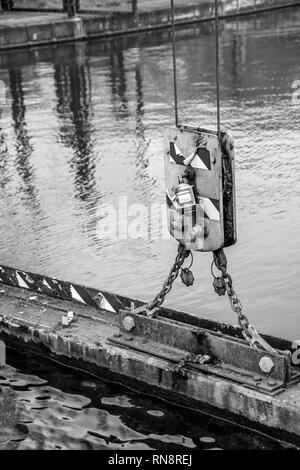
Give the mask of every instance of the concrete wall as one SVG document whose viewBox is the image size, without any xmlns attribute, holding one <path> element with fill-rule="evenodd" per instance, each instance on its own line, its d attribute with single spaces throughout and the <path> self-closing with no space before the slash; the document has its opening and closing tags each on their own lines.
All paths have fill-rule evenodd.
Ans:
<svg viewBox="0 0 300 470">
<path fill-rule="evenodd" d="M 42 16 L 39 22 L 35 20 L 31 22 L 29 14 L 25 21 L 17 21 L 13 13 L 5 17 L 5 21 L 0 29 L 0 49 L 14 48 L 40 45 L 65 41 L 84 40 L 93 37 L 104 37 L 112 35 L 162 28 L 170 26 L 170 9 L 159 8 L 159 9 L 139 11 L 136 17 L 130 13 L 120 15 L 80 15 L 69 20 L 66 15 L 50 14 Z M 294 5 L 300 5 L 300 0 L 228 0 L 220 3 L 219 16 L 231 16 L 237 13 L 246 13 L 272 9 L 278 7 Z M 181 5 L 177 2 L 175 17 L 176 24 L 182 25 L 214 19 L 214 3 L 210 0 L 195 3 L 195 0 L 185 0 Z M 60 4 L 60 0 L 35 0 L 38 5 L 45 4 L 49 5 Z M 25 0 L 16 0 L 16 7 L 26 3 Z M 101 0 L 81 0 L 97 2 Z M 139 0 L 148 4 L 148 0 Z M 256 10 L 253 6 L 256 1 Z M 161 4 L 166 0 L 161 0 Z"/>
<path fill-rule="evenodd" d="M 102 11 L 105 9 L 116 11 L 130 11 L 132 7 L 132 0 L 80 0 L 80 5 L 82 10 Z M 62 10 L 63 0 L 31 0 L 29 3 L 28 0 L 15 0 L 14 4 L 16 8 L 37 9 L 43 10 L 48 9 L 53 9 Z M 138 2 L 141 4 L 146 3 L 150 3 L 152 0 L 143 0 Z M 163 3 L 167 3 L 166 0 L 163 0 Z"/>
</svg>

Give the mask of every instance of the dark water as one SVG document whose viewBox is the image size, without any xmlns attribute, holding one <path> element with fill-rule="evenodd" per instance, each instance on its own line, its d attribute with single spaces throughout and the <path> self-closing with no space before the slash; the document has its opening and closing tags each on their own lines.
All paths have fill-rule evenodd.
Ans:
<svg viewBox="0 0 300 470">
<path fill-rule="evenodd" d="M 150 398 L 146 398 L 78 371 L 68 369 L 55 363 L 49 365 L 49 359 L 44 360 L 39 356 L 26 356 L 9 349 L 8 354 L 9 365 L 0 367 L 0 388 L 2 392 L 0 402 L 0 449 L 94 449 L 133 450 L 150 449 L 186 452 L 193 450 L 252 449 L 289 449 L 289 445 L 266 436 L 209 416 L 178 408 Z"/>
<path fill-rule="evenodd" d="M 0 115 L 0 214 L 0 263 L 61 277 L 149 301 L 159 289 L 175 256 L 176 244 L 173 240 L 148 239 L 104 240 L 99 238 L 98 227 L 106 204 L 117 204 L 119 196 L 127 196 L 129 205 L 138 202 L 149 206 L 154 203 L 164 204 L 164 182 L 162 128 L 173 123 L 172 64 L 169 31 L 89 43 L 83 43 L 0 54 L 1 77 L 7 88 Z M 299 304 L 300 300 L 299 279 L 300 134 L 300 99 L 292 104 L 293 83 L 300 79 L 300 8 L 294 8 L 221 24 L 221 85 L 223 126 L 235 135 L 237 167 L 238 244 L 227 250 L 229 266 L 246 312 L 257 328 L 292 339 L 300 338 Z M 177 48 L 180 112 L 182 122 L 216 127 L 215 104 L 214 36 L 211 23 L 179 31 Z M 225 299 L 216 297 L 211 287 L 210 254 L 197 254 L 194 266 L 195 285 L 188 289 L 178 283 L 166 303 L 180 309 L 232 323 L 236 320 Z"/>
</svg>

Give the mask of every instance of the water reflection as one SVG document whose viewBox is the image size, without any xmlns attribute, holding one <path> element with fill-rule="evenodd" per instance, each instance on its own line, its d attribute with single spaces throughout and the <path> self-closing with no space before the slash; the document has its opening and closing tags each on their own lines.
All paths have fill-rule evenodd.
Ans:
<svg viewBox="0 0 300 470">
<path fill-rule="evenodd" d="M 164 171 L 162 155 L 162 128 L 173 123 L 172 59 L 169 30 L 94 42 L 0 54 L 1 74 L 8 83 L 9 99 L 4 103 L 0 118 L 1 172 L 2 197 L 0 201 L 3 243 L 0 249 L 1 262 L 149 300 L 160 288 L 176 252 L 176 244 L 171 240 L 102 240 L 98 235 L 99 208 L 116 203 L 119 196 L 127 196 L 128 204 L 141 202 L 147 205 L 164 202 Z M 233 130 L 236 138 L 239 242 L 229 253 L 231 271 L 238 280 L 237 289 L 252 320 L 258 328 L 293 339 L 300 334 L 296 312 L 299 304 L 297 281 L 299 271 L 297 234 L 300 228 L 296 214 L 300 193 L 297 176 L 300 169 L 298 156 L 299 142 L 300 108 L 291 104 L 292 83 L 299 78 L 300 9 L 295 8 L 221 23 L 221 77 L 222 123 L 225 128 Z M 178 30 L 177 54 L 180 121 L 216 127 L 214 36 L 212 22 Z M 188 290 L 178 283 L 167 302 L 172 306 L 228 322 L 236 322 L 224 302 L 214 296 L 209 275 L 210 255 L 195 256 L 195 285 Z M 126 221 L 122 216 L 119 225 L 124 226 Z M 281 276 L 276 275 L 280 265 Z"/>
<path fill-rule="evenodd" d="M 11 101 L 13 125 L 16 139 L 16 158 L 15 167 L 23 181 L 21 186 L 30 198 L 37 200 L 37 189 L 34 183 L 33 178 L 34 169 L 30 161 L 31 156 L 34 150 L 33 146 L 31 143 L 27 127 L 25 99 L 23 87 L 22 70 L 20 69 L 11 68 L 9 71 L 9 78 L 10 90 L 12 101 Z"/>
<path fill-rule="evenodd" d="M 137 64 L 135 70 L 136 92 L 136 134 L 144 139 L 145 137 L 144 133 L 145 129 L 145 127 L 143 123 L 144 111 L 144 107 L 143 86 L 142 75 L 141 73 L 140 64 Z"/>
<path fill-rule="evenodd" d="M 95 160 L 93 152 L 91 114 L 91 80 L 88 62 L 82 63 L 82 58 L 75 53 L 73 63 L 69 64 L 55 64 L 54 69 L 54 75 L 55 87 L 57 98 L 57 112 L 60 124 L 59 135 L 64 145 L 73 149 L 73 153 L 70 164 L 75 173 L 75 182 L 76 194 L 80 199 L 84 200 L 88 198 L 93 190 L 95 185 Z"/>
<path fill-rule="evenodd" d="M 114 115 L 117 120 L 122 120 L 128 118 L 129 114 L 128 104 L 128 100 L 126 95 L 127 89 L 124 61 L 124 54 L 123 50 L 117 50 L 116 52 L 112 51 L 110 58 L 110 74 L 111 94 L 113 106 Z"/>
</svg>

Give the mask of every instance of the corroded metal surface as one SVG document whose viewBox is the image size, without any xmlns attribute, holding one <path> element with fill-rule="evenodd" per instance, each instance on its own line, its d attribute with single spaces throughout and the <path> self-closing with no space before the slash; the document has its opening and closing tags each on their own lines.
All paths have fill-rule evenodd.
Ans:
<svg viewBox="0 0 300 470">
<path fill-rule="evenodd" d="M 135 309 L 141 307 L 142 311 L 146 303 L 138 300 L 96 289 L 34 273 L 6 266 L 0 264 L 0 284 L 21 288 L 16 291 L 20 296 L 23 291 L 31 292 L 62 300 L 76 303 L 85 306 L 89 306 L 97 310 L 107 310 L 113 313 L 118 313 L 120 309 Z M 197 315 L 191 315 L 181 311 L 167 308 L 160 308 L 160 315 L 167 319 L 177 321 L 184 324 L 195 326 L 241 339 L 243 338 L 240 328 L 208 319 L 196 312 Z M 276 349 L 294 351 L 293 342 L 263 334 L 263 338 Z"/>
<path fill-rule="evenodd" d="M 112 312 L 98 309 L 74 302 L 47 297 L 40 294 L 34 295 L 28 290 L 1 285 L 0 318 L 0 339 L 15 341 L 20 347 L 37 348 L 49 354 L 59 355 L 61 361 L 71 361 L 72 365 L 79 363 L 87 369 L 97 370 L 99 374 L 108 374 L 114 380 L 124 384 L 129 384 L 137 390 L 152 393 L 177 403 L 193 406 L 211 406 L 216 413 L 227 412 L 277 430 L 282 430 L 300 437 L 300 384 L 295 384 L 273 398 L 253 389 L 247 388 L 235 382 L 197 369 L 196 365 L 192 367 L 184 367 L 185 374 L 181 375 L 176 372 L 176 364 L 182 357 L 174 351 L 173 357 L 168 357 L 166 349 L 164 357 L 156 357 L 148 353 L 146 342 L 144 353 L 129 345 L 133 340 L 128 339 L 127 349 L 111 343 L 111 338 L 120 338 L 118 316 Z M 61 324 L 62 313 L 72 309 L 76 320 L 67 328 L 63 328 Z"/>
<path fill-rule="evenodd" d="M 125 297 L 116 295 L 103 291 L 56 279 L 41 275 L 28 272 L 5 266 L 0 266 L 0 282 L 13 286 L 22 288 L 46 295 L 59 298 L 63 300 L 75 301 L 98 309 L 104 309 L 116 313 L 119 308 L 125 308 L 130 305 L 130 301 Z"/>
<path fill-rule="evenodd" d="M 177 355 L 182 356 L 192 353 L 194 355 L 206 355 L 212 358 L 209 364 L 196 365 L 198 369 L 215 374 L 265 392 L 271 394 L 278 393 L 292 382 L 300 379 L 300 375 L 297 370 L 291 367 L 291 354 L 287 352 L 274 353 L 252 348 L 243 340 L 220 334 L 201 328 L 165 319 L 162 315 L 151 318 L 144 315 L 126 311 L 120 311 L 120 328 L 125 334 L 129 331 L 124 326 L 124 319 L 128 324 L 130 319 L 133 326 L 130 331 L 130 335 L 136 341 L 129 344 L 144 352 L 146 343 L 149 354 L 159 356 L 161 352 L 169 349 L 169 356 L 172 357 L 172 349 L 177 350 Z M 113 341 L 127 347 L 128 343 L 126 336 Z"/>
</svg>

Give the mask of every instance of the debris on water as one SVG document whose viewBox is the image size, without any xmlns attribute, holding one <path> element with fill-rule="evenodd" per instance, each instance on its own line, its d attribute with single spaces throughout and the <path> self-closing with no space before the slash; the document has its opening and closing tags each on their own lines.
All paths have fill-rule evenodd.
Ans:
<svg viewBox="0 0 300 470">
<path fill-rule="evenodd" d="M 161 411 L 155 410 L 148 410 L 147 413 L 153 416 L 158 417 L 163 417 L 164 415 L 165 414 Z"/>
<path fill-rule="evenodd" d="M 201 437 L 199 440 L 204 443 L 214 443 L 217 441 L 213 438 L 211 437 L 207 437 L 203 436 L 205 437 Z"/>
<path fill-rule="evenodd" d="M 96 386 L 95 382 L 84 380 L 83 382 L 82 380 L 82 385 L 83 387 L 96 388 Z"/>
<path fill-rule="evenodd" d="M 119 395 L 115 397 L 104 397 L 101 399 L 101 403 L 105 405 L 109 405 L 114 406 L 125 408 L 133 408 L 134 406 L 126 396 Z"/>
</svg>

